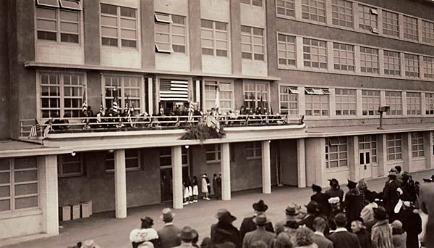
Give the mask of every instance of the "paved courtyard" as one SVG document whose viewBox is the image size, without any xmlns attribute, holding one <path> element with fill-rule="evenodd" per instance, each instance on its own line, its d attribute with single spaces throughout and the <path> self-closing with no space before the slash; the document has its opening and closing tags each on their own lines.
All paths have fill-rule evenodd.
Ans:
<svg viewBox="0 0 434 248">
<path fill-rule="evenodd" d="M 91 218 L 82 220 L 64 223 L 59 236 L 21 243 L 16 245 L 5 246 L 9 248 L 28 247 L 35 247 L 54 248 L 70 246 L 81 240 L 94 239 L 102 248 L 123 248 L 131 247 L 128 237 L 130 231 L 140 226 L 140 217 L 149 216 L 153 218 L 155 223 L 154 228 L 159 229 L 163 224 L 159 218 L 161 209 L 166 206 L 160 205 L 128 209 L 128 218 L 119 220 L 113 217 L 114 213 L 95 214 Z M 204 237 L 209 236 L 210 224 L 217 222 L 214 216 L 218 209 L 222 208 L 226 208 L 239 218 L 234 223 L 238 228 L 243 217 L 252 214 L 252 203 L 262 198 L 268 205 L 267 217 L 274 223 L 284 219 L 284 210 L 287 205 L 292 202 L 300 204 L 307 203 L 312 192 L 310 188 L 303 189 L 283 187 L 281 188 L 274 188 L 272 194 L 266 195 L 262 194 L 258 191 L 252 191 L 232 194 L 232 201 L 201 201 L 198 203 L 189 205 L 180 210 L 174 210 L 175 214 L 175 223 L 179 226 L 190 225 L 198 231 L 200 236 L 200 241 Z M 379 178 L 368 182 L 369 188 L 377 191 L 382 189 L 385 179 Z M 423 177 L 430 177 L 433 171 L 426 171 L 414 174 L 413 177 L 421 182 Z M 347 191 L 347 187 L 343 186 L 344 191 Z"/>
</svg>

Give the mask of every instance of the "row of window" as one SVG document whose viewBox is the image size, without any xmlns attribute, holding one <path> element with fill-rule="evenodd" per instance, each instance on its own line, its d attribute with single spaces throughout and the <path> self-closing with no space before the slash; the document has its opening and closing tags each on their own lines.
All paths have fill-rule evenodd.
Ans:
<svg viewBox="0 0 434 248">
<path fill-rule="evenodd" d="M 39 0 L 36 10 L 36 21 L 37 39 L 44 40 L 72 43 L 80 43 L 80 39 L 82 14 L 79 9 L 70 9 L 52 5 L 40 4 L 44 2 L 52 2 L 52 0 Z M 103 46 L 116 47 L 137 48 L 139 39 L 139 24 L 137 16 L 137 9 L 132 8 L 101 3 L 100 6 L 101 43 Z M 184 54 L 188 53 L 187 48 L 187 39 L 188 35 L 187 20 L 187 16 L 156 12 L 154 16 L 155 20 L 155 48 L 157 52 L 164 53 L 180 53 Z M 229 24 L 224 22 L 202 19 L 201 22 L 201 42 L 202 54 L 211 56 L 228 57 L 230 48 L 229 29 Z M 264 29 L 256 27 L 241 25 L 241 51 L 243 60 L 244 59 L 265 61 L 265 48 Z M 263 1 L 253 1 L 253 6 L 258 3 Z"/>
<path fill-rule="evenodd" d="M 418 18 L 384 9 L 379 8 L 348 0 L 331 0 L 331 13 L 327 11 L 326 0 L 276 0 L 276 12 L 278 17 L 291 18 L 296 18 L 296 1 L 301 1 L 301 20 L 331 25 L 375 34 L 380 34 L 391 37 L 400 38 L 407 40 L 434 45 L 434 22 Z M 331 16 L 331 23 L 327 23 L 327 16 Z M 354 22 L 357 15 L 358 26 Z M 382 29 L 380 29 L 379 20 L 383 21 L 381 22 Z"/>
<path fill-rule="evenodd" d="M 325 147 L 325 152 L 326 168 L 331 168 L 348 167 L 349 148 L 348 147 L 348 137 L 335 137 L 331 138 L 326 138 Z M 368 156 L 360 156 L 360 164 L 366 164 L 377 163 L 377 136 L 373 135 L 358 136 L 358 145 L 359 151 L 369 154 Z M 387 134 L 386 137 L 387 161 L 403 160 L 402 150 L 403 142 L 403 135 L 407 134 L 396 133 L 398 134 Z M 410 143 L 412 158 L 419 158 L 425 156 L 424 145 L 424 134 L 421 132 L 415 132 L 410 134 L 411 136 Z"/>
<path fill-rule="evenodd" d="M 282 114 L 299 115 L 299 106 L 303 104 L 300 101 L 299 95 L 304 94 L 305 99 L 304 103 L 306 116 L 330 116 L 330 99 L 331 97 L 329 89 L 319 88 L 314 88 L 306 87 L 304 92 L 298 92 L 297 88 L 292 86 L 288 86 L 280 85 L 280 111 Z M 336 88 L 334 96 L 335 108 L 335 116 L 356 116 L 358 107 L 357 102 L 358 95 L 356 89 L 346 89 Z M 425 98 L 425 115 L 434 115 L 434 93 L 406 92 L 406 99 L 407 115 L 416 116 L 422 114 L 422 94 Z M 381 90 L 361 90 L 361 108 L 363 116 L 368 116 L 379 115 L 378 110 L 381 104 Z M 385 105 L 390 106 L 390 110 L 385 114 L 393 116 L 403 115 L 403 93 L 400 91 L 385 91 Z"/>
<path fill-rule="evenodd" d="M 396 77 L 404 76 L 410 78 L 419 78 L 434 79 L 434 57 L 423 56 L 419 55 L 386 50 L 377 48 L 367 47 L 309 38 L 302 38 L 302 47 L 297 47 L 297 36 L 278 33 L 277 47 L 278 49 L 278 63 L 280 68 L 284 69 L 297 67 L 297 53 L 302 51 L 303 57 L 303 68 L 309 68 L 331 70 L 338 72 L 355 72 L 358 66 L 362 74 L 381 74 Z M 380 72 L 380 51 L 382 51 L 383 67 L 383 71 Z M 328 51 L 328 42 L 331 43 L 332 51 Z M 329 54 L 333 54 L 331 60 L 331 66 L 328 59 Z M 356 58 L 356 49 L 360 56 Z"/>
</svg>

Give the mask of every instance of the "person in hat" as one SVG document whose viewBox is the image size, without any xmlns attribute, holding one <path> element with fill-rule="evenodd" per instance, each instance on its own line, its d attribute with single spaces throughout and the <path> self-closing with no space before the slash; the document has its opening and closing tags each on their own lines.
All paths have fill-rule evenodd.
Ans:
<svg viewBox="0 0 434 248">
<path fill-rule="evenodd" d="M 208 200 L 210 200 L 209 196 L 210 190 L 210 181 L 207 175 L 207 173 L 205 173 L 202 175 L 201 184 L 201 191 L 203 195 L 203 199 Z"/>
<path fill-rule="evenodd" d="M 343 202 L 344 193 L 342 189 L 340 187 L 338 180 L 335 178 L 329 180 L 330 189 L 327 190 L 326 193 L 329 197 L 330 198 L 335 197 L 339 197 L 341 203 L 342 202 Z"/>
<path fill-rule="evenodd" d="M 275 226 L 275 230 L 276 234 L 278 234 L 285 231 L 287 232 L 292 230 L 296 230 L 299 226 L 298 223 L 301 219 L 299 217 L 299 206 L 298 206 L 294 204 L 289 204 L 285 210 L 285 219 L 286 220 L 277 222 Z"/>
<path fill-rule="evenodd" d="M 237 218 L 231 214 L 228 210 L 224 209 L 219 209 L 216 216 L 219 221 L 215 224 L 211 224 L 211 242 L 215 245 L 222 244 L 226 242 L 230 242 L 234 244 L 236 248 L 241 248 L 241 239 L 239 230 L 232 224 Z"/>
<path fill-rule="evenodd" d="M 417 198 L 417 196 L 415 184 L 410 175 L 406 172 L 404 172 L 401 177 L 401 185 L 400 187 L 403 193 L 402 194 L 400 198 L 403 201 L 409 201 L 413 204 L 416 202 Z"/>
<path fill-rule="evenodd" d="M 312 185 L 312 189 L 314 193 L 311 197 L 311 201 L 314 201 L 318 203 L 319 207 L 319 211 L 320 215 L 327 217 L 329 216 L 330 210 L 330 204 L 328 203 L 329 195 L 326 194 L 322 192 L 322 187 L 318 185 L 314 184 Z"/>
<path fill-rule="evenodd" d="M 264 202 L 262 199 L 257 202 L 253 203 L 252 207 L 253 207 L 254 211 L 254 215 L 249 217 L 244 218 L 240 227 L 240 230 L 241 240 L 243 240 L 246 233 L 253 231 L 257 228 L 257 226 L 254 221 L 254 220 L 258 215 L 263 214 L 267 211 L 268 207 Z M 265 229 L 270 232 L 274 232 L 274 229 L 272 223 L 268 221 L 265 226 Z"/>
<path fill-rule="evenodd" d="M 358 219 L 362 210 L 364 206 L 363 199 L 363 197 L 357 187 L 357 183 L 353 181 L 349 180 L 347 186 L 349 190 L 345 195 L 345 199 L 344 206 L 347 217 L 348 224 L 351 224 L 352 221 Z"/>
<path fill-rule="evenodd" d="M 190 227 L 188 226 L 184 226 L 178 236 L 181 241 L 181 243 L 178 247 L 177 245 L 176 248 L 194 248 L 193 243 L 193 241 L 195 238 L 194 230 Z"/>
<path fill-rule="evenodd" d="M 347 219 L 345 214 L 341 213 L 340 213 L 335 216 L 334 221 L 337 228 L 336 229 L 329 237 L 329 238 L 333 243 L 334 248 L 360 248 L 360 244 L 358 238 L 355 234 L 351 233 L 346 229 L 347 223 Z"/>
<path fill-rule="evenodd" d="M 318 203 L 314 201 L 310 201 L 305 207 L 306 207 L 307 214 L 305 216 L 299 223 L 300 226 L 304 226 L 303 225 L 313 230 L 313 223 L 315 218 L 318 217 L 319 213 L 319 205 Z"/>
<path fill-rule="evenodd" d="M 377 222 L 372 226 L 371 235 L 372 248 L 393 248 L 392 237 L 392 230 L 389 224 L 387 210 L 383 207 L 379 207 L 374 209 L 374 216 Z"/>
<path fill-rule="evenodd" d="M 383 199 L 384 207 L 386 210 L 391 220 L 394 220 L 396 215 L 394 213 L 394 209 L 399 200 L 400 195 L 397 191 L 397 190 L 400 186 L 400 184 L 397 179 L 398 171 L 394 168 L 392 168 L 389 172 L 388 176 L 388 180 L 385 184 L 384 188 L 383 189 Z"/>
<path fill-rule="evenodd" d="M 419 243 L 418 236 L 422 231 L 422 220 L 419 214 L 410 201 L 404 201 L 401 210 L 398 215 L 398 220 L 400 220 L 402 224 L 402 229 L 407 233 L 406 246 L 406 247 L 410 248 L 411 247 L 418 247 Z"/>
<path fill-rule="evenodd" d="M 161 248 L 168 248 L 181 245 L 181 241 L 178 235 L 181 231 L 181 229 L 176 226 L 173 222 L 175 214 L 174 214 L 170 208 L 164 208 L 160 217 L 163 222 L 164 222 L 164 226 L 160 229 L 158 231 L 158 235 L 160 240 L 160 244 Z"/>
<path fill-rule="evenodd" d="M 153 247 L 159 247 L 159 238 L 158 234 L 156 230 L 152 228 L 153 224 L 153 219 L 149 217 L 144 217 L 146 218 L 141 218 L 141 228 L 139 229 L 133 229 L 130 233 L 129 238 L 133 248 L 138 248 L 143 244 L 146 242 L 151 242 Z M 151 245 L 147 245 L 148 247 Z"/>
<path fill-rule="evenodd" d="M 254 222 L 257 228 L 256 229 L 245 234 L 245 236 L 243 239 L 242 248 L 252 248 L 252 244 L 257 241 L 263 241 L 269 247 L 270 247 L 275 236 L 273 232 L 267 231 L 266 228 L 267 223 L 269 223 L 265 215 L 266 214 L 260 213 L 254 218 Z"/>
</svg>

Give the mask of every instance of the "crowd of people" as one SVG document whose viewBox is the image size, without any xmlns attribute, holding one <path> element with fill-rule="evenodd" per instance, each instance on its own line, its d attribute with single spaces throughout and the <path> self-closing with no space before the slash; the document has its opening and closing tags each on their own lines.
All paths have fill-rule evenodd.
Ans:
<svg viewBox="0 0 434 248">
<path fill-rule="evenodd" d="M 297 248 L 405 248 L 434 247 L 433 234 L 428 228 L 432 226 L 428 211 L 433 208 L 434 190 L 432 185 L 427 185 L 425 193 L 420 190 L 421 185 L 413 180 L 410 174 L 401 171 L 401 167 L 397 166 L 389 171 L 388 178 L 381 192 L 371 191 L 363 179 L 358 182 L 348 180 L 347 186 L 348 191 L 344 192 L 337 179 L 329 180 L 330 188 L 324 192 L 320 185 L 312 185 L 312 194 L 308 203 L 303 207 L 292 203 L 288 205 L 284 211 L 285 215 L 284 219 L 273 224 L 266 214 L 268 206 L 262 199 L 252 204 L 253 214 L 244 218 L 239 228 L 232 224 L 237 218 L 226 209 L 219 209 L 216 215 L 217 223 L 210 225 L 210 236 L 202 238 L 200 243 L 198 232 L 190 226 L 178 227 L 174 222 L 174 214 L 170 208 L 162 209 L 161 219 L 165 225 L 159 230 L 153 229 L 153 219 L 146 217 L 141 220 L 141 227 L 136 229 L 132 230 L 129 237 L 133 248 L 169 248 L 174 247 L 185 248 Z M 210 180 L 203 173 L 200 189 L 204 199 L 210 199 Z M 428 214 L 428 223 L 426 229 L 423 234 L 421 213 Z M 193 177 L 193 187 L 193 191 L 199 191 L 199 181 Z M 434 181 L 434 177 L 423 180 L 428 183 Z M 194 203 L 198 198 L 192 198 Z M 213 183 L 218 180 L 213 179 Z"/>
</svg>

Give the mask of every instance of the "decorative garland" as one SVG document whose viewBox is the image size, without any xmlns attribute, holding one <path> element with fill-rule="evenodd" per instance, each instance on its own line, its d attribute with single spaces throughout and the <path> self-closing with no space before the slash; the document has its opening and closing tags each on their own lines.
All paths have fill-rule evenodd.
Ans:
<svg viewBox="0 0 434 248">
<path fill-rule="evenodd" d="M 186 133 L 180 138 L 183 140 L 198 140 L 202 141 L 206 139 L 217 138 L 221 138 L 225 136 L 225 133 L 221 127 L 219 128 L 214 127 L 214 126 L 210 127 L 208 126 L 204 123 L 200 123 L 196 125 L 192 125 L 186 128 Z"/>
</svg>

